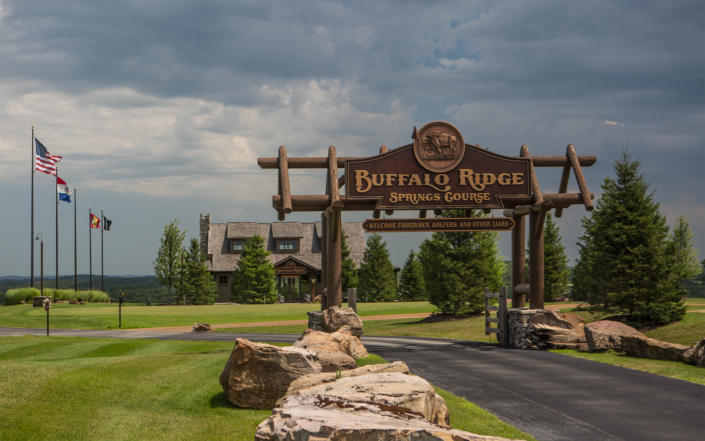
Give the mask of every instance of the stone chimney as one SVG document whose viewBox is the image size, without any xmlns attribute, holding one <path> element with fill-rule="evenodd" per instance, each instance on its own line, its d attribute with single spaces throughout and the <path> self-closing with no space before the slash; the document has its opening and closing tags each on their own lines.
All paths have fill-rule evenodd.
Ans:
<svg viewBox="0 0 705 441">
<path fill-rule="evenodd" d="M 201 253 L 208 257 L 209 234 L 211 219 L 210 214 L 208 214 L 204 217 L 202 213 L 200 215 L 200 243 Z"/>
</svg>

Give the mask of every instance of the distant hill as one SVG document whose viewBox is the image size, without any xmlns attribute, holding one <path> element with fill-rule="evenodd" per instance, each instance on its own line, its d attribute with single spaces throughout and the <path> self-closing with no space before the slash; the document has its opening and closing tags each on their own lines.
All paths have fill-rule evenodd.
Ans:
<svg viewBox="0 0 705 441">
<path fill-rule="evenodd" d="M 168 291 L 166 287 L 156 283 L 156 276 L 104 276 L 104 290 L 115 301 L 123 290 L 127 302 L 142 303 L 146 302 L 157 303 L 166 303 Z M 4 303 L 4 295 L 7 290 L 31 286 L 28 277 L 3 276 L 0 280 L 0 303 Z M 69 276 L 59 276 L 59 289 L 74 289 L 74 275 Z M 78 290 L 88 290 L 90 286 L 89 274 L 80 274 L 78 278 Z M 55 277 L 47 278 L 45 275 L 44 284 L 45 288 L 55 288 Z M 101 277 L 93 274 L 93 289 L 101 290 Z M 39 280 L 35 276 L 35 287 L 39 289 Z M 175 291 L 172 287 L 172 300 Z"/>
</svg>

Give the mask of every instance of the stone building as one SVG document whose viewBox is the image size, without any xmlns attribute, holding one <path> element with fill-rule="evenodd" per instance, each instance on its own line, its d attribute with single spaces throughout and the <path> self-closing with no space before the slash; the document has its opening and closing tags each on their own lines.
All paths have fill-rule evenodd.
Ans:
<svg viewBox="0 0 705 441">
<path fill-rule="evenodd" d="M 269 257 L 274 265 L 277 276 L 277 289 L 287 302 L 303 302 L 307 293 L 313 298 L 321 293 L 321 222 L 306 223 L 300 222 L 284 222 L 266 223 L 244 222 L 211 223 L 209 214 L 200 218 L 200 238 L 201 252 L 207 256 L 207 265 L 218 286 L 218 302 L 230 302 L 232 276 L 246 241 L 256 235 L 264 238 Z M 342 222 L 343 233 L 346 237 L 346 242 L 351 251 L 351 257 L 358 268 L 362 261 L 366 244 L 365 233 L 360 222 Z"/>
</svg>

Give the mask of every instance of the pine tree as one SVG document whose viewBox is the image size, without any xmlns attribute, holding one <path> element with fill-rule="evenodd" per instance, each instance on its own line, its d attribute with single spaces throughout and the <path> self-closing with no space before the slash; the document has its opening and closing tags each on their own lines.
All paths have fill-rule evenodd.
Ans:
<svg viewBox="0 0 705 441">
<path fill-rule="evenodd" d="M 663 324 L 682 319 L 686 309 L 682 300 L 686 291 L 679 286 L 674 267 L 675 258 L 668 242 L 668 228 L 665 217 L 659 210 L 660 204 L 653 201 L 653 193 L 648 193 L 649 184 L 640 170 L 640 160 L 633 160 L 625 149 L 621 158 L 614 162 L 616 178 L 606 178 L 602 185 L 603 193 L 590 217 L 583 217 L 582 224 L 585 231 L 578 244 L 580 256 L 574 271 L 574 289 L 578 297 L 588 298 L 592 310 L 603 314 L 623 314 L 631 324 Z"/>
<path fill-rule="evenodd" d="M 343 295 L 347 295 L 348 289 L 358 287 L 358 272 L 353 261 L 350 257 L 351 251 L 347 244 L 345 235 L 341 233 L 341 260 L 342 272 L 341 276 L 342 280 L 342 287 Z"/>
<path fill-rule="evenodd" d="M 675 261 L 675 276 L 680 287 L 684 281 L 698 275 L 702 272 L 703 268 L 698 260 L 698 250 L 694 247 L 693 234 L 690 229 L 689 221 L 679 214 L 675 225 L 669 237 L 669 240 Z"/>
<path fill-rule="evenodd" d="M 498 232 L 437 232 L 421 244 L 418 257 L 422 267 L 426 289 L 430 303 L 437 307 L 442 312 L 457 315 L 466 315 L 481 312 L 484 308 L 484 286 L 496 292 L 503 281 L 504 265 L 498 243 Z M 464 217 L 463 210 L 443 211 L 442 217 L 447 218 Z M 481 212 L 477 211 L 472 214 L 476 217 L 485 217 Z"/>
<path fill-rule="evenodd" d="M 184 265 L 176 285 L 180 301 L 189 303 L 195 305 L 201 305 L 214 304 L 217 297 L 217 286 L 212 276 L 205 265 L 206 257 L 201 253 L 198 239 L 192 237 L 189 248 L 184 255 Z"/>
<path fill-rule="evenodd" d="M 238 268 L 233 275 L 233 283 L 231 289 L 231 299 L 240 303 L 264 303 L 266 298 L 266 303 L 274 304 L 277 298 L 274 266 L 268 258 L 270 253 L 265 250 L 263 237 L 256 235 L 246 242 L 237 264 Z"/>
<path fill-rule="evenodd" d="M 368 238 L 366 252 L 360 270 L 358 298 L 377 302 L 388 301 L 392 301 L 396 299 L 396 289 L 395 276 L 389 254 L 381 235 L 375 233 Z"/>
<path fill-rule="evenodd" d="M 560 229 L 554 221 L 550 212 L 546 214 L 544 226 L 544 301 L 548 302 L 554 301 L 567 292 L 567 288 L 569 281 L 569 276 L 568 259 L 565 253 L 565 248 L 562 244 L 562 238 L 560 235 Z M 527 257 L 526 262 L 526 280 L 530 282 L 530 261 Z M 530 244 L 530 239 L 528 239 L 526 244 Z M 527 256 L 530 251 L 527 249 Z"/>
<path fill-rule="evenodd" d="M 158 283 L 168 287 L 168 304 L 171 304 L 171 289 L 174 285 L 180 276 L 181 268 L 181 255 L 183 248 L 183 241 L 185 238 L 186 231 L 181 232 L 178 227 L 179 221 L 175 220 L 165 226 L 164 234 L 161 240 L 161 245 L 158 251 L 158 256 L 154 263 L 154 269 L 156 277 Z"/>
<path fill-rule="evenodd" d="M 416 254 L 412 249 L 401 272 L 399 288 L 399 293 L 401 298 L 406 301 L 416 301 L 427 300 L 422 268 Z"/>
</svg>

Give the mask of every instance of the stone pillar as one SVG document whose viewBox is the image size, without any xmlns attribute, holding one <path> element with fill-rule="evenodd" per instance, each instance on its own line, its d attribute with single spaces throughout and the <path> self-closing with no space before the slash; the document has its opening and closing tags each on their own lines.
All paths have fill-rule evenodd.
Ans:
<svg viewBox="0 0 705 441">
<path fill-rule="evenodd" d="M 209 237 L 209 233 L 211 218 L 209 213 L 204 217 L 201 213 L 200 218 L 199 230 L 200 234 L 200 250 L 202 254 L 207 257 L 209 253 L 208 254 Z"/>
<path fill-rule="evenodd" d="M 525 283 L 525 246 L 526 242 L 525 235 L 525 216 L 518 216 L 514 215 L 513 218 L 515 226 L 512 232 L 512 308 L 516 308 L 525 307 L 525 294 L 518 294 L 515 289 L 517 285 Z"/>
<path fill-rule="evenodd" d="M 356 288 L 350 288 L 348 291 L 348 307 L 352 308 L 355 312 L 356 314 L 357 312 L 357 305 L 356 292 Z"/>
</svg>

